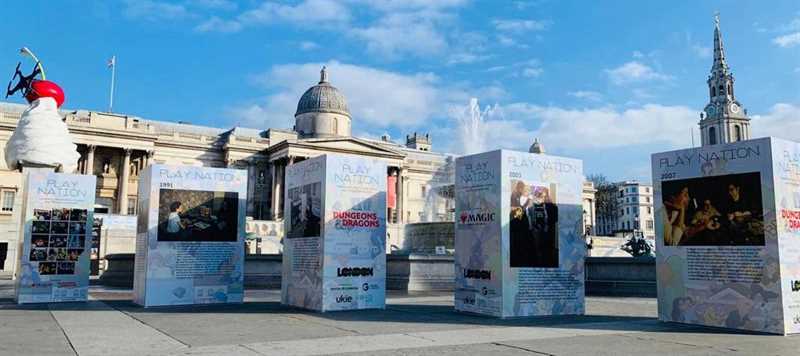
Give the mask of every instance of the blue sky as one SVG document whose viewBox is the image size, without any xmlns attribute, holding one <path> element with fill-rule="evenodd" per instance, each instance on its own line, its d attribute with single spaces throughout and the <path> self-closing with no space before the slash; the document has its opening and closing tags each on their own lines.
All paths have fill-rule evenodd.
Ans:
<svg viewBox="0 0 800 356">
<path fill-rule="evenodd" d="M 4 21 L 0 22 L 0 66 L 9 75 L 19 59 L 18 48 L 27 45 L 43 60 L 50 78 L 65 87 L 68 107 L 103 111 L 108 105 L 109 72 L 105 63 L 114 54 L 118 59 L 115 111 L 161 120 L 182 121 L 211 126 L 292 127 L 295 105 L 305 89 L 317 82 L 321 65 L 329 65 L 331 82 L 345 93 L 353 115 L 355 135 L 374 137 L 387 133 L 397 140 L 414 131 L 431 133 L 436 151 L 463 152 L 456 115 L 474 96 L 486 111 L 486 148 L 526 149 L 537 136 L 550 153 L 582 158 L 588 173 L 602 173 L 613 179 L 649 179 L 649 155 L 653 152 L 688 146 L 707 97 L 706 78 L 710 69 L 714 11 L 719 10 L 727 55 L 736 79 L 736 95 L 751 113 L 754 137 L 773 135 L 800 140 L 800 26 L 800 3 L 792 0 L 763 2 L 755 1 L 578 1 L 360 0 L 246 1 L 209 0 L 141 1 L 20 1 L 3 3 Z"/>
</svg>

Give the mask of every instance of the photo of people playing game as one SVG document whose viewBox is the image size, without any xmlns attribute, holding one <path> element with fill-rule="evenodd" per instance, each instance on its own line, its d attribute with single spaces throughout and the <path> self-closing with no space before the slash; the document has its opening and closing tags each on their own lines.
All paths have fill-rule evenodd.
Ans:
<svg viewBox="0 0 800 356">
<path fill-rule="evenodd" d="M 670 246 L 763 246 L 765 242 L 760 174 L 759 172 L 668 181 L 662 182 L 663 213 L 664 244 Z"/>
<path fill-rule="evenodd" d="M 159 200 L 158 225 L 158 241 L 208 241 L 231 242 L 237 240 L 238 226 L 238 192 L 222 192 L 172 189 L 161 189 Z"/>
<path fill-rule="evenodd" d="M 529 184 L 520 180 L 511 180 L 512 194 L 511 192 L 510 232 L 509 236 L 510 264 L 511 268 L 530 267 L 559 267 L 558 219 L 558 207 L 555 200 L 555 185 L 535 184 Z"/>
<path fill-rule="evenodd" d="M 320 236 L 322 223 L 321 214 L 321 183 L 317 182 L 289 189 L 287 198 L 291 207 L 288 216 L 290 223 L 289 230 L 286 235 L 287 238 L 306 237 L 313 237 Z"/>
</svg>

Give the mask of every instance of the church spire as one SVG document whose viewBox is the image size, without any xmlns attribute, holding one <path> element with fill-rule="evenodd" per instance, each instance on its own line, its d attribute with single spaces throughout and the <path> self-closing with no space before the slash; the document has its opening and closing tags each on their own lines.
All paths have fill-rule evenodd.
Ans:
<svg viewBox="0 0 800 356">
<path fill-rule="evenodd" d="M 715 27 L 714 34 L 714 60 L 712 68 L 712 76 L 714 72 L 716 72 L 721 75 L 727 73 L 729 69 L 725 56 L 721 31 L 720 28 L 720 19 L 718 11 L 714 18 Z"/>
<path fill-rule="evenodd" d="M 701 115 L 700 125 L 702 146 L 746 140 L 750 138 L 750 128 L 746 110 L 742 106 L 735 97 L 734 84 L 734 78 L 728 65 L 724 50 L 720 27 L 719 12 L 714 16 L 714 59 L 710 74 L 707 80 L 709 92 L 709 102 Z"/>
</svg>

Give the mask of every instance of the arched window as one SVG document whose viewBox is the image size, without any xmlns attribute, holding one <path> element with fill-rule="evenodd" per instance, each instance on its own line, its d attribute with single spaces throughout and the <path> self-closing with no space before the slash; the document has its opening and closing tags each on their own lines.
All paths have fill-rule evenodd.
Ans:
<svg viewBox="0 0 800 356">
<path fill-rule="evenodd" d="M 723 95 L 725 92 L 724 86 L 721 83 L 718 89 L 718 91 L 719 95 Z"/>
<path fill-rule="evenodd" d="M 333 123 L 333 133 L 338 135 L 338 118 L 334 118 Z"/>
<path fill-rule="evenodd" d="M 710 127 L 708 131 L 709 140 L 709 144 L 712 145 L 713 145 L 717 144 L 716 129 L 715 127 Z"/>
<path fill-rule="evenodd" d="M 742 139 L 742 135 L 741 128 L 739 125 L 735 125 L 734 128 L 735 137 L 735 141 L 741 141 Z"/>
<path fill-rule="evenodd" d="M 731 95 L 732 97 L 732 86 L 730 85 L 727 87 L 728 91 L 728 95 Z"/>
<path fill-rule="evenodd" d="M 716 96 L 716 91 L 714 87 L 712 85 L 711 90 L 711 96 L 712 98 Z"/>
</svg>

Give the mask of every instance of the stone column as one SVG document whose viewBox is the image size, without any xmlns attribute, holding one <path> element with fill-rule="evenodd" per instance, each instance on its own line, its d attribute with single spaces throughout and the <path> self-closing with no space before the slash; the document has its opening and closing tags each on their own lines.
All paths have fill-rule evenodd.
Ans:
<svg viewBox="0 0 800 356">
<path fill-rule="evenodd" d="M 396 204 L 397 208 L 398 216 L 397 222 L 400 224 L 404 223 L 405 218 L 404 215 L 404 206 L 403 199 L 404 195 L 403 188 L 403 168 L 398 166 L 397 173 L 397 179 L 396 186 L 397 184 L 396 193 Z"/>
<path fill-rule="evenodd" d="M 152 150 L 150 150 L 146 152 L 144 158 L 145 160 L 143 169 L 149 166 L 153 157 L 155 152 Z"/>
<path fill-rule="evenodd" d="M 277 220 L 279 212 L 279 201 L 280 197 L 278 193 L 282 188 L 280 183 L 278 179 L 279 175 L 278 170 L 279 166 L 277 161 L 273 161 L 271 163 L 272 183 L 271 181 L 272 189 L 271 193 L 272 195 L 272 220 Z"/>
<path fill-rule="evenodd" d="M 124 149 L 124 156 L 122 165 L 121 170 L 121 176 L 119 184 L 118 203 L 119 209 L 118 213 L 121 215 L 127 215 L 128 205 L 128 190 L 130 171 L 130 159 L 132 151 L 131 149 Z"/>
<path fill-rule="evenodd" d="M 87 155 L 86 159 L 84 163 L 84 172 L 82 172 L 86 175 L 93 175 L 94 173 L 94 154 L 96 147 L 95 145 L 87 145 Z"/>
</svg>

